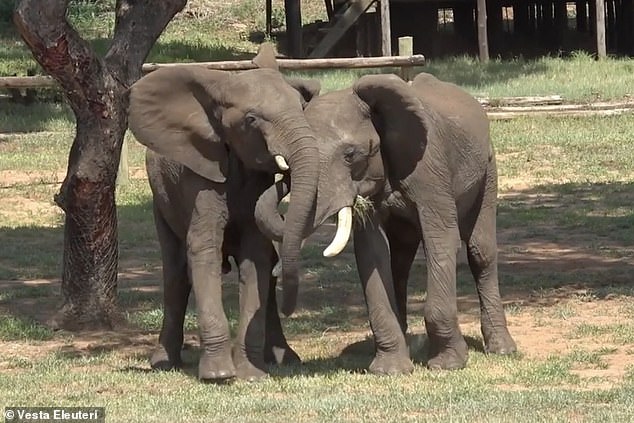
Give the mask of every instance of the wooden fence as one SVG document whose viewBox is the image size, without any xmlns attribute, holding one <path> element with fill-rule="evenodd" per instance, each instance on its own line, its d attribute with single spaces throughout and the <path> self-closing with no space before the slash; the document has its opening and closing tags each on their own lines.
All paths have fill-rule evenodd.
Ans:
<svg viewBox="0 0 634 423">
<path fill-rule="evenodd" d="M 312 59 L 277 59 L 278 64 L 281 70 L 307 70 L 330 69 L 334 68 L 347 69 L 392 67 L 400 67 L 402 75 L 411 75 L 411 69 L 416 66 L 424 66 L 425 60 L 424 55 L 411 55 L 409 56 L 367 57 L 355 58 L 334 58 Z M 142 68 L 143 73 L 148 73 L 161 68 L 173 67 L 203 66 L 209 69 L 235 71 L 253 69 L 258 68 L 251 60 L 238 60 L 234 61 L 201 62 L 189 63 L 166 63 L 162 64 L 152 63 L 144 64 Z M 49 76 L 29 76 L 23 77 L 12 76 L 8 77 L 0 77 L 0 88 L 15 89 L 53 88 L 57 86 L 57 82 Z"/>
</svg>

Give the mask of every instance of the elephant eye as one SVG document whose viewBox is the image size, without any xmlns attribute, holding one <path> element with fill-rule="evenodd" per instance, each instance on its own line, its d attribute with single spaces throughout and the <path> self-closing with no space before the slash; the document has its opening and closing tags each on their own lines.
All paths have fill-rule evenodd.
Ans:
<svg viewBox="0 0 634 423">
<path fill-rule="evenodd" d="M 352 164 L 355 158 L 355 151 L 354 147 L 350 146 L 351 147 L 346 148 L 344 152 L 344 159 L 347 164 Z"/>
<path fill-rule="evenodd" d="M 245 116 L 244 120 L 247 125 L 250 126 L 255 126 L 257 120 L 256 116 L 250 113 L 247 113 Z"/>
</svg>

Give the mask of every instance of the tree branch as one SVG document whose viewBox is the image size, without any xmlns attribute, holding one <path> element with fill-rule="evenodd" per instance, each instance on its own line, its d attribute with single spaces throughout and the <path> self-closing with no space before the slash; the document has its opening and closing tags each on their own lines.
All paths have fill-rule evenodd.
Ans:
<svg viewBox="0 0 634 423">
<path fill-rule="evenodd" d="M 113 41 L 105 57 L 106 63 L 110 71 L 121 84 L 128 86 L 141 77 L 141 67 L 155 42 L 175 14 L 182 10 L 188 0 L 167 0 L 163 1 L 147 0 L 117 0 L 115 27 Z"/>
<path fill-rule="evenodd" d="M 14 16 L 14 21 L 20 34 L 33 53 L 34 57 L 44 70 L 57 80 L 65 92 L 77 116 L 84 116 L 87 111 L 105 118 L 101 98 L 105 91 L 103 84 L 105 77 L 101 60 L 92 50 L 90 46 L 66 20 L 66 12 L 68 5 L 68 0 L 48 0 L 46 7 L 42 7 L 40 0 L 23 0 L 18 3 Z M 95 90 L 95 86 L 101 87 Z"/>
</svg>

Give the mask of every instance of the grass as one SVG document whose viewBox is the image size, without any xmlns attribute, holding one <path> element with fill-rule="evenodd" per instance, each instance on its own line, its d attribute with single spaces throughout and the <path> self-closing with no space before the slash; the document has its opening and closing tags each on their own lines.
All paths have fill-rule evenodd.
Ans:
<svg viewBox="0 0 634 423">
<path fill-rule="evenodd" d="M 143 280 L 122 276 L 120 302 L 132 331 L 124 341 L 110 343 L 108 334 L 87 342 L 80 336 L 53 333 L 19 307 L 34 303 L 41 312 L 52 309 L 58 291 L 51 287 L 29 287 L 18 284 L 33 277 L 58 278 L 63 223 L 57 214 L 20 215 L 4 200 L 0 212 L 11 217 L 0 229 L 3 248 L 0 253 L 0 279 L 16 279 L 16 287 L 4 290 L 0 300 L 0 339 L 0 396 L 2 404 L 50 405 L 42 393 L 65 405 L 104 405 L 113 421 L 164 421 L 186 419 L 190 421 L 260 421 L 272 418 L 301 421 L 518 421 L 626 421 L 634 415 L 634 381 L 632 370 L 624 367 L 619 378 L 612 377 L 615 353 L 634 358 L 633 326 L 617 316 L 631 316 L 630 259 L 634 243 L 632 227 L 634 188 L 627 143 L 634 116 L 585 120 L 545 119 L 492 122 L 492 131 L 499 158 L 501 193 L 498 224 L 502 238 L 500 274 L 512 333 L 527 319 L 534 334 L 521 344 L 521 353 L 513 357 L 486 356 L 481 350 L 476 305 L 461 304 L 461 321 L 471 346 L 468 368 L 457 372 L 437 373 L 424 370 L 427 348 L 422 323 L 423 286 L 413 283 L 410 287 L 410 318 L 412 354 L 418 364 L 413 375 L 383 378 L 365 374 L 373 350 L 367 338 L 369 331 L 349 246 L 339 258 L 326 262 L 320 256 L 323 243 L 309 243 L 303 252 L 306 275 L 299 313 L 284 321 L 285 332 L 305 362 L 302 366 L 271 368 L 272 378 L 254 385 L 238 382 L 225 386 L 203 385 L 194 378 L 198 353 L 197 346 L 184 351 L 186 366 L 184 373 L 148 373 L 147 360 L 162 318 L 157 246 L 152 224 L 149 187 L 141 174 L 118 191 L 121 269 L 125 272 L 141 272 Z M 62 172 L 70 136 L 67 129 L 47 136 L 25 135 L 0 143 L 0 164 L 35 179 L 31 184 L 3 181 L 3 196 L 7 199 L 27 199 L 50 209 L 50 198 L 59 186 L 51 175 Z M 550 243 L 588 255 L 583 264 L 597 265 L 576 270 L 568 253 L 531 260 L 533 243 Z M 577 347 L 538 355 L 532 345 L 543 342 L 556 329 L 558 338 Z M 225 301 L 232 330 L 237 326 L 235 273 L 226 280 Z M 474 287 L 467 266 L 459 265 L 458 292 L 462 299 L 474 298 Z M 137 143 L 129 143 L 131 168 L 143 167 L 143 150 Z M 185 326 L 191 335 L 196 331 L 195 311 L 189 311 Z M 425 268 L 419 261 L 412 271 L 413 281 L 424 277 Z M 573 155 L 566 158 L 540 151 L 541 145 Z M 607 313 L 612 316 L 612 323 L 592 320 Z M 521 257 L 520 265 L 504 264 L 512 257 Z M 581 293 L 567 293 L 571 286 L 585 287 Z M 527 162 L 525 151 L 536 151 Z M 24 255 L 25 245 L 34 253 Z"/>
<path fill-rule="evenodd" d="M 0 139 L 0 319 L 0 407 L 19 404 L 32 405 L 105 406 L 109 421 L 308 421 L 605 422 L 631 421 L 634 415 L 634 319 L 632 276 L 634 269 L 634 159 L 630 142 L 634 136 L 634 116 L 575 119 L 525 118 L 491 123 L 499 170 L 500 196 L 498 214 L 500 282 L 511 332 L 518 342 L 521 352 L 506 358 L 483 353 L 478 302 L 467 263 L 458 264 L 459 322 L 470 347 L 468 368 L 453 372 L 432 372 L 425 369 L 428 351 L 423 322 L 425 264 L 415 261 L 409 288 L 410 351 L 416 365 L 411 376 L 379 377 L 365 373 L 374 353 L 351 246 L 331 261 L 321 258 L 325 236 L 314 237 L 303 250 L 304 273 L 298 313 L 282 320 L 287 337 L 304 361 L 303 365 L 271 367 L 271 378 L 255 384 L 237 382 L 221 386 L 200 383 L 195 377 L 198 354 L 195 310 L 191 306 L 186 318 L 187 342 L 184 372 L 150 372 L 147 360 L 157 340 L 162 319 L 159 254 L 152 218 L 151 194 L 144 175 L 144 148 L 128 136 L 131 182 L 117 189 L 119 221 L 119 304 L 128 323 L 123 331 L 74 334 L 52 331 L 42 324 L 58 307 L 64 217 L 51 200 L 63 178 L 75 125 L 68 107 L 51 101 L 27 107 L 12 104 L 0 109 L 0 132 L 23 133 Z M 485 65 L 464 57 L 432 62 L 424 69 L 467 87 L 474 94 L 493 96 L 560 94 L 572 100 L 614 99 L 632 96 L 634 62 L 620 58 L 596 62 L 581 52 L 567 59 L 549 57 L 535 60 L 493 61 Z M 189 0 L 187 9 L 169 25 L 147 61 L 190 61 L 250 57 L 263 26 L 263 1 L 232 2 Z M 111 29 L 113 1 L 73 2 L 69 17 L 100 53 L 105 50 Z M 0 75 L 25 72 L 35 64 L 11 28 L 0 19 Z M 327 71 L 299 74 L 319 78 L 325 91 L 350 85 L 362 72 Z M 237 324 L 237 277 L 234 271 L 224 279 L 225 308 L 233 332 Z M 320 17 L 322 2 L 302 2 L 312 16 Z M 274 13 L 279 21 L 281 0 L 275 0 Z"/>
</svg>

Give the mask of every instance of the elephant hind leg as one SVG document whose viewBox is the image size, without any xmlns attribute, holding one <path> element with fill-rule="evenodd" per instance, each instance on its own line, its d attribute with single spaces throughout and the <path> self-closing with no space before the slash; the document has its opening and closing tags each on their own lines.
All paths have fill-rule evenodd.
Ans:
<svg viewBox="0 0 634 423">
<path fill-rule="evenodd" d="M 264 359 L 267 364 L 292 364 L 301 362 L 299 355 L 292 349 L 288 343 L 283 331 L 278 310 L 276 298 L 276 286 L 277 278 L 271 278 L 269 286 L 269 291 L 266 312 L 266 336 L 264 352 Z"/>
<path fill-rule="evenodd" d="M 161 250 L 163 269 L 163 317 L 162 326 L 159 338 L 159 346 L 153 354 L 150 360 L 152 368 L 164 370 L 182 367 L 181 352 L 183 341 L 183 327 L 191 285 L 188 280 L 186 253 L 181 241 L 172 231 L 162 217 L 159 211 L 155 208 L 155 222 Z"/>
<path fill-rule="evenodd" d="M 485 351 L 490 353 L 507 354 L 517 351 L 517 347 L 508 330 L 507 323 L 499 290 L 497 246 L 496 235 L 496 221 L 495 190 L 487 187 L 481 209 L 472 232 L 467 242 L 467 253 L 470 269 L 475 281 L 480 303 L 481 317 L 481 328 L 485 344 Z"/>
</svg>

